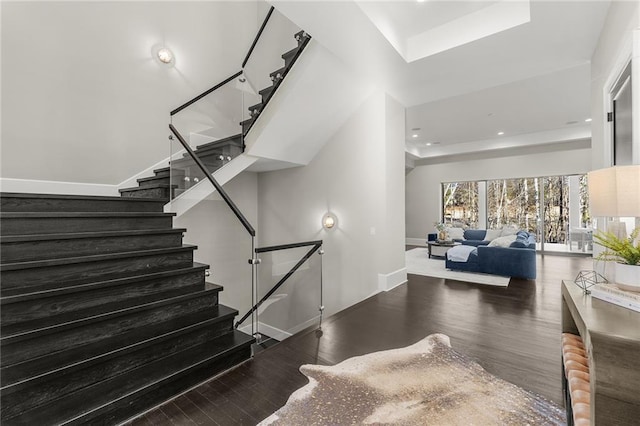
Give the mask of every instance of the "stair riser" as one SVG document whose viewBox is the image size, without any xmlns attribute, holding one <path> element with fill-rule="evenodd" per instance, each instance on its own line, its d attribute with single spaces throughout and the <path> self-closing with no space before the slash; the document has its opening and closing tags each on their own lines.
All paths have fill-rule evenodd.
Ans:
<svg viewBox="0 0 640 426">
<path fill-rule="evenodd" d="M 164 203 L 160 201 L 143 201 L 129 202 L 118 199 L 113 200 L 73 199 L 43 198 L 22 198 L 18 197 L 2 196 L 0 199 L 0 210 L 4 212 L 162 212 Z"/>
<path fill-rule="evenodd" d="M 112 253 L 161 248 L 178 247 L 182 246 L 182 233 L 167 233 L 165 234 L 157 234 L 85 238 L 32 241 L 24 241 L 1 244 L 3 263 L 20 262 L 25 261 L 71 257 Z"/>
<path fill-rule="evenodd" d="M 91 262 L 76 263 L 44 267 L 13 270 L 3 270 L 0 274 L 4 290 L 11 290 L 19 287 L 28 292 L 30 287 L 41 286 L 49 289 L 65 287 L 74 282 L 87 282 L 92 279 L 97 279 L 106 274 L 147 273 L 172 267 L 189 267 L 193 261 L 193 248 L 186 251 L 181 250 L 175 252 L 129 257 Z"/>
<path fill-rule="evenodd" d="M 228 145 L 223 147 L 216 148 L 202 149 L 195 152 L 198 157 L 202 160 L 205 157 L 214 157 L 217 159 L 218 155 L 231 156 L 236 156 L 242 153 L 242 146 Z"/>
<path fill-rule="evenodd" d="M 117 424 L 168 400 L 224 371 L 229 369 L 245 361 L 251 357 L 251 348 L 248 346 L 229 353 L 220 358 L 197 365 L 178 378 L 159 384 L 151 390 L 134 394 L 127 398 L 117 401 L 102 409 L 68 424 L 70 425 L 83 425 L 88 423 L 95 424 Z"/>
<path fill-rule="evenodd" d="M 214 339 L 232 330 L 232 318 L 196 330 L 190 333 L 176 336 L 140 349 L 134 352 L 124 354 L 96 365 L 82 367 L 72 367 L 62 373 L 50 375 L 33 381 L 27 385 L 19 385 L 8 388 L 3 391 L 1 403 L 2 409 L 2 419 L 6 419 L 48 403 L 64 395 L 105 380 L 128 374 L 134 370 L 147 364 Z"/>
<path fill-rule="evenodd" d="M 291 64 L 293 60 L 297 53 L 297 50 L 292 52 L 282 56 L 282 57 L 285 61 L 285 68 L 288 68 Z"/>
<path fill-rule="evenodd" d="M 271 86 L 271 88 L 267 90 L 260 91 L 262 102 L 262 104 L 268 103 L 267 102 L 273 91 L 273 86 Z"/>
<path fill-rule="evenodd" d="M 175 297 L 195 291 L 204 291 L 204 276 L 202 271 L 196 271 L 182 275 L 170 276 L 157 279 L 140 281 L 124 285 L 94 289 L 86 291 L 52 297 L 46 297 L 14 303 L 4 304 L 1 309 L 2 323 L 4 327 L 14 324 L 46 318 L 67 316 L 71 313 L 78 311 L 135 299 L 140 299 L 142 304 L 145 299 L 159 294 L 166 298 Z"/>
<path fill-rule="evenodd" d="M 146 188 L 142 188 L 133 190 L 125 191 L 121 191 L 121 196 L 127 198 L 125 197 L 138 198 L 157 198 L 166 200 L 170 198 L 171 192 L 170 188 Z"/>
<path fill-rule="evenodd" d="M 160 184 L 164 184 L 168 185 L 171 184 L 171 178 L 169 177 L 157 177 L 153 179 L 151 179 L 139 180 L 138 183 L 141 188 L 143 188 L 147 186 L 152 186 Z"/>
<path fill-rule="evenodd" d="M 54 217 L 48 218 L 3 218 L 0 224 L 0 231 L 4 236 L 15 235 L 29 235 L 74 232 L 87 232 L 136 230 L 151 229 L 168 229 L 172 227 L 172 216 L 147 217 L 100 217 L 58 218 Z"/>
<path fill-rule="evenodd" d="M 83 324 L 70 329 L 62 330 L 54 334 L 39 333 L 29 339 L 13 339 L 9 342 L 3 342 L 0 354 L 3 366 L 7 366 L 30 359 L 76 347 L 80 350 L 81 346 L 133 331 L 162 322 L 174 320 L 179 317 L 211 309 L 218 303 L 216 291 L 210 294 L 169 304 L 163 304 L 147 309 L 101 320 L 97 319 Z M 49 356 L 52 370 L 56 364 L 55 356 Z M 105 347 L 102 351 L 107 352 L 115 348 Z"/>
</svg>

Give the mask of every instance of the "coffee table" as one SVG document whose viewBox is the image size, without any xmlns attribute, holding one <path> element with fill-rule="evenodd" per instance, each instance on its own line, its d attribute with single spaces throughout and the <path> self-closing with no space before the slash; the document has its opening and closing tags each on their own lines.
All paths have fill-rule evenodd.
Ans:
<svg viewBox="0 0 640 426">
<path fill-rule="evenodd" d="M 461 243 L 452 241 L 428 241 L 428 257 L 430 258 L 434 257 L 439 257 L 443 258 L 446 256 L 446 252 L 451 248 L 458 245 L 461 245 Z"/>
</svg>

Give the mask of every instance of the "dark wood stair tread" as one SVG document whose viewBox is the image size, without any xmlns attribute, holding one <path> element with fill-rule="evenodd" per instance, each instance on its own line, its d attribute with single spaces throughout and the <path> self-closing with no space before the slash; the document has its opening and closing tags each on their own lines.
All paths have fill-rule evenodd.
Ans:
<svg viewBox="0 0 640 426">
<path fill-rule="evenodd" d="M 158 302 L 169 300 L 176 297 L 191 295 L 194 291 L 203 291 L 206 287 L 206 291 L 221 292 L 222 286 L 210 286 L 200 285 L 197 290 L 193 290 L 189 287 L 185 288 L 177 288 L 115 302 L 101 304 L 90 308 L 75 310 L 63 314 L 50 316 L 38 319 L 2 326 L 2 335 L 49 328 L 64 324 L 68 325 L 78 323 L 82 321 L 94 319 L 109 314 L 114 314 L 118 312 L 124 312 L 128 310 Z"/>
<path fill-rule="evenodd" d="M 71 420 L 68 413 L 83 413 L 77 420 L 83 424 L 97 414 L 92 411 L 105 412 L 110 410 L 109 406 L 124 398 L 131 398 L 133 394 L 151 392 L 180 377 L 180 375 L 208 361 L 212 361 L 238 349 L 250 345 L 255 339 L 235 330 L 229 334 L 195 347 L 191 347 L 165 358 L 155 361 L 124 375 L 116 376 L 50 402 L 45 406 L 38 407 L 22 415 L 29 418 L 31 424 L 57 423 Z M 143 381 L 142 385 L 136 380 L 132 380 L 132 376 Z M 206 380 L 207 376 L 201 379 Z"/>
<path fill-rule="evenodd" d="M 91 255 L 53 259 L 30 261 L 10 263 L 0 265 L 0 268 L 5 271 L 9 271 L 25 269 L 46 267 L 91 262 L 98 262 L 112 259 L 129 258 L 154 254 L 170 253 L 184 251 L 194 251 L 198 246 L 183 244 L 182 247 L 176 247 L 152 249 L 113 253 Z"/>
<path fill-rule="evenodd" d="M 121 193 L 141 190 L 158 189 L 166 189 L 177 188 L 177 185 L 168 184 L 164 183 L 156 183 L 158 184 L 149 185 L 142 187 L 139 186 L 137 187 L 124 188 L 117 190 Z"/>
<path fill-rule="evenodd" d="M 220 303 L 210 310 L 184 316 L 177 319 L 157 323 L 145 329 L 114 336 L 108 339 L 90 343 L 78 348 L 72 348 L 26 360 L 16 364 L 2 366 L 0 370 L 1 387 L 12 386 L 44 375 L 55 374 L 69 368 L 76 368 L 80 363 L 84 366 L 93 365 L 140 348 L 153 343 L 203 326 L 210 327 L 215 324 L 232 320 L 239 312 Z M 51 368 L 51 356 L 55 359 L 56 365 L 55 369 Z"/>
<path fill-rule="evenodd" d="M 101 218 L 105 217 L 112 218 L 148 217 L 159 217 L 176 216 L 176 213 L 154 212 L 93 212 L 88 212 L 0 212 L 0 219 L 10 219 L 51 218 Z"/>
<path fill-rule="evenodd" d="M 1 192 L 0 197 L 1 198 L 46 199 L 75 200 L 97 201 L 99 200 L 103 201 L 124 202 L 132 201 L 131 199 L 119 197 L 120 196 L 107 196 L 85 195 L 73 195 L 51 194 L 23 193 L 17 193 Z M 139 201 L 148 202 L 164 203 L 164 200 L 147 198 L 148 199 L 133 201 L 135 202 Z"/>
<path fill-rule="evenodd" d="M 91 281 L 84 284 L 78 284 L 52 289 L 44 287 L 32 287 L 29 292 L 22 292 L 22 289 L 2 289 L 2 297 L 0 297 L 0 302 L 2 305 L 36 299 L 42 297 L 52 297 L 67 294 L 71 295 L 78 292 L 89 291 L 101 288 L 131 284 L 133 282 L 187 273 L 191 271 L 195 271 L 209 269 L 209 265 L 193 262 L 192 266 L 180 268 L 173 267 L 167 270 L 154 271 L 145 273 L 140 273 L 135 275 L 127 274 L 123 277 L 118 275 L 112 276 L 103 276 L 99 281 Z"/>
<path fill-rule="evenodd" d="M 66 322 L 34 329 L 30 328 L 26 328 L 20 323 L 6 327 L 2 327 L 2 334 L 0 341 L 3 345 L 26 339 L 30 339 L 43 335 L 47 335 L 69 329 L 75 328 L 82 325 L 98 321 L 101 321 L 147 310 L 152 310 L 162 306 L 169 305 L 196 298 L 216 292 L 215 290 L 203 290 L 183 295 L 159 300 L 106 312 Z"/>
<path fill-rule="evenodd" d="M 185 233 L 187 228 L 169 228 L 167 229 L 150 229 L 115 231 L 76 232 L 53 234 L 36 234 L 18 235 L 0 236 L 0 243 L 7 243 L 20 242 L 57 240 L 64 239 L 77 239 L 102 237 L 139 236 L 162 234 Z"/>
<path fill-rule="evenodd" d="M 204 150 L 216 147 L 231 145 L 237 145 L 242 146 L 242 134 L 237 134 L 231 136 L 210 142 L 203 144 L 197 146 L 195 151 L 196 153 L 201 150 Z"/>
</svg>

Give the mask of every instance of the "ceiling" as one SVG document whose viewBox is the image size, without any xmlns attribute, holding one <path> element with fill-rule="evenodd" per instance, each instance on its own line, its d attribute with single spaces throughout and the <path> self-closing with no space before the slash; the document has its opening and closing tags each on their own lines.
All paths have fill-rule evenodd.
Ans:
<svg viewBox="0 0 640 426">
<path fill-rule="evenodd" d="M 359 73 L 364 81 L 369 81 L 381 87 L 407 107 L 406 122 L 407 151 L 419 157 L 435 157 L 461 153 L 589 138 L 590 84 L 590 61 L 611 2 L 594 0 L 579 1 L 523 0 L 468 2 L 427 0 L 423 2 L 413 1 L 314 2 L 276 1 L 275 5 L 345 63 Z M 517 4 L 520 16 L 526 6 L 528 19 L 491 33 L 477 34 L 475 20 L 478 16 L 503 16 L 499 10 L 507 3 Z M 421 34 L 427 34 L 447 48 L 413 60 L 396 47 Z"/>
</svg>

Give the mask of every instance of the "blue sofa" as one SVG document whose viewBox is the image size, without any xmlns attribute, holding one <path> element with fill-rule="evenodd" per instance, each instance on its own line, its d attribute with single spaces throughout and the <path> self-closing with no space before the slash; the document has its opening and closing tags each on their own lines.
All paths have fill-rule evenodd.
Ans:
<svg viewBox="0 0 640 426">
<path fill-rule="evenodd" d="M 518 231 L 515 241 L 508 247 L 488 247 L 488 241 L 477 239 L 462 240 L 463 245 L 477 246 L 470 254 L 467 262 L 450 261 L 447 257 L 445 263 L 447 269 L 471 272 L 475 272 L 529 279 L 536 279 L 536 255 L 535 236 L 525 231 Z M 477 233 L 477 237 L 485 238 L 479 234 L 484 230 L 471 230 Z M 466 237 L 470 229 L 464 232 Z"/>
</svg>

